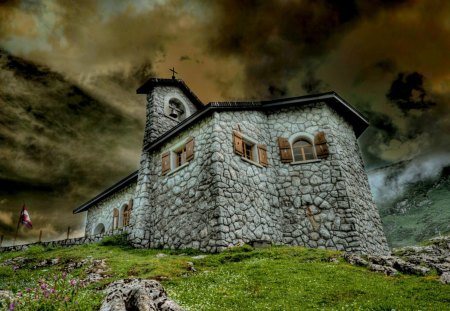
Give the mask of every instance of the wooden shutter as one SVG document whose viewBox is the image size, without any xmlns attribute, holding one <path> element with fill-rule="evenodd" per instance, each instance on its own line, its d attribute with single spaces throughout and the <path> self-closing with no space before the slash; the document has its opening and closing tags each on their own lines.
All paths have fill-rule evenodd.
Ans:
<svg viewBox="0 0 450 311">
<path fill-rule="evenodd" d="M 192 161 L 190 160 L 194 159 L 194 137 L 189 137 L 186 143 L 186 161 Z"/>
<path fill-rule="evenodd" d="M 326 139 L 325 134 L 324 132 L 318 132 L 315 136 L 314 142 L 316 151 L 317 158 L 322 159 L 328 157 L 329 153 L 329 151 Z"/>
<path fill-rule="evenodd" d="M 258 147 L 258 151 L 259 161 L 261 165 L 267 167 L 268 165 L 267 152 L 267 148 L 265 145 L 259 144 Z"/>
<path fill-rule="evenodd" d="M 243 156 L 244 155 L 244 151 L 243 144 L 242 136 L 239 132 L 235 131 L 233 131 L 233 138 L 234 152 L 239 155 Z"/>
<path fill-rule="evenodd" d="M 280 158 L 281 162 L 285 163 L 289 163 L 293 161 L 291 147 L 287 138 L 279 137 L 278 138 L 278 143 L 280 151 Z"/>
<path fill-rule="evenodd" d="M 170 152 L 165 152 L 167 153 L 162 154 L 162 175 L 163 175 L 167 174 L 170 170 Z"/>
</svg>

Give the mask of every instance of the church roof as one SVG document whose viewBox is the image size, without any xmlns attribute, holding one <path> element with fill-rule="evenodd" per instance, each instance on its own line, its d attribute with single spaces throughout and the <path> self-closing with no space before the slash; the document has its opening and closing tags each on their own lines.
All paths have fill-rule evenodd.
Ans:
<svg viewBox="0 0 450 311">
<path fill-rule="evenodd" d="M 92 199 L 83 204 L 77 208 L 73 210 L 74 214 L 82 212 L 87 210 L 95 204 L 99 202 L 103 199 L 107 197 L 111 194 L 122 189 L 128 185 L 136 181 L 137 181 L 138 175 L 138 171 L 136 171 L 121 180 L 105 190 Z"/>
<path fill-rule="evenodd" d="M 223 102 L 210 102 L 205 106 L 186 85 L 182 80 L 176 79 L 161 79 L 151 78 L 137 90 L 137 94 L 148 94 L 155 86 L 176 86 L 180 88 L 191 101 L 199 110 L 162 135 L 154 141 L 144 146 L 145 151 L 150 151 L 159 147 L 171 138 L 202 119 L 214 112 L 231 111 L 256 110 L 265 111 L 292 106 L 300 106 L 313 103 L 324 102 L 326 103 L 346 119 L 353 127 L 356 137 L 359 137 L 362 133 L 369 125 L 368 121 L 357 109 L 353 107 L 335 92 L 330 92 L 318 94 L 270 100 L 262 101 L 245 101 Z M 138 171 L 136 171 L 118 182 L 87 202 L 73 210 L 73 214 L 85 211 L 111 194 L 122 189 L 138 179 Z"/>
<path fill-rule="evenodd" d="M 199 109 L 204 108 L 204 104 L 200 100 L 189 88 L 184 82 L 183 80 L 179 79 L 170 79 L 152 78 L 148 80 L 136 90 L 136 94 L 149 94 L 154 87 L 161 86 L 175 86 L 181 89 L 191 102 Z"/>
<path fill-rule="evenodd" d="M 362 133 L 369 125 L 368 121 L 357 109 L 353 107 L 335 92 L 328 92 L 319 94 L 263 101 L 220 102 L 211 102 L 183 121 L 162 135 L 157 139 L 147 144 L 144 148 L 147 152 L 156 149 L 172 137 L 178 134 L 191 125 L 196 123 L 213 112 L 228 111 L 257 110 L 261 110 L 266 111 L 278 108 L 293 106 L 300 106 L 313 103 L 322 102 L 326 102 L 349 122 L 353 127 L 356 137 L 359 137 Z"/>
</svg>

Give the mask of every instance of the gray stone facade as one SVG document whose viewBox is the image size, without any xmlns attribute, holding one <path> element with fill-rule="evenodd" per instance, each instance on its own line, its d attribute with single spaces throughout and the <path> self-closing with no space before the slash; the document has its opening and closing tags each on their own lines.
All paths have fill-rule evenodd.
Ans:
<svg viewBox="0 0 450 311">
<path fill-rule="evenodd" d="M 104 232 L 113 232 L 113 210 L 116 209 L 119 211 L 119 227 L 122 227 L 122 219 L 125 206 L 129 204 L 130 200 L 134 199 L 136 186 L 136 182 L 135 182 L 122 189 L 114 193 L 90 207 L 87 214 L 87 218 L 85 230 L 85 236 L 91 236 L 99 234 L 101 233 L 94 231 L 102 225 L 104 226 Z"/>
<path fill-rule="evenodd" d="M 133 197 L 134 201 L 128 238 L 134 247 L 194 248 L 213 253 L 239 243 L 270 243 L 334 249 L 358 253 L 385 254 L 389 252 L 376 206 L 373 201 L 356 137 L 368 126 L 367 122 L 360 114 L 334 93 L 269 102 L 213 103 L 203 107 L 181 81 L 152 79 L 137 91 L 147 95 L 147 119 L 137 184 L 133 183 L 91 206 L 84 204 L 80 212 L 89 208 L 86 234 L 94 234 L 96 224 L 103 220 L 107 229 L 112 223 L 112 209 Z M 313 142 L 317 133 L 325 134 L 328 151 L 324 157 L 319 157 L 314 150 L 314 159 L 287 163 L 280 159 L 279 137 L 284 137 L 290 146 L 301 137 Z M 252 160 L 235 153 L 233 132 L 238 132 L 253 150 Z M 168 117 L 167 103 L 173 98 L 182 102 L 186 113 L 183 121 Z M 188 158 L 188 145 L 193 142 L 193 158 Z M 261 145 L 266 150 L 263 155 L 258 152 Z M 261 159 L 267 156 L 267 164 Z M 187 161 L 180 160 L 183 155 Z"/>
</svg>

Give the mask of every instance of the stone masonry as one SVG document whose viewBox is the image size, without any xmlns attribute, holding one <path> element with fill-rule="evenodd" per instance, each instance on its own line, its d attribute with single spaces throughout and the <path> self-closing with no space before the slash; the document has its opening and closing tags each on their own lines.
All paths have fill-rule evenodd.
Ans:
<svg viewBox="0 0 450 311">
<path fill-rule="evenodd" d="M 180 79 L 150 79 L 137 91 L 147 97 L 147 114 L 143 148 L 138 176 L 131 183 L 118 183 L 117 191 L 112 194 L 106 193 L 80 207 L 75 212 L 89 210 L 85 235 L 93 234 L 98 223 L 104 223 L 107 231 L 112 223 L 112 210 L 133 198 L 133 207 L 130 224 L 126 229 L 130 243 L 136 247 L 192 248 L 210 252 L 220 251 L 230 246 L 245 243 L 281 244 L 334 249 L 357 253 L 387 255 L 389 251 L 376 206 L 373 201 L 357 140 L 368 124 L 362 116 L 335 93 L 330 93 L 264 102 L 224 103 L 211 103 L 204 106 Z M 291 145 L 300 137 L 313 142 L 317 132 L 325 135 L 329 153 L 324 157 L 316 156 L 311 160 L 286 163 L 280 159 L 279 137 L 285 138 Z M 232 135 L 237 131 L 259 151 L 252 161 L 236 153 Z M 186 119 L 178 121 L 167 114 L 167 103 L 174 98 L 184 105 Z M 180 165 L 174 165 L 179 150 L 187 153 L 187 142 L 193 143 L 193 158 Z M 259 146 L 264 146 L 268 163 L 260 162 Z"/>
<path fill-rule="evenodd" d="M 214 112 L 196 122 L 188 124 L 175 134 L 170 135 L 171 129 L 179 125 L 161 114 L 165 99 L 178 91 L 176 86 L 166 87 L 155 86 L 147 96 L 148 114 L 144 144 L 129 237 L 132 244 L 137 247 L 193 248 L 211 252 L 220 251 L 231 245 L 261 241 L 269 243 L 295 245 L 343 250 L 359 253 L 389 253 L 377 209 L 372 199 L 354 129 L 350 123 L 327 102 L 316 101 L 312 104 L 269 109 L 245 109 L 237 111 L 222 110 Z M 287 137 L 291 140 L 300 135 L 313 137 L 319 130 L 325 133 L 330 153 L 327 158 L 285 164 L 280 161 L 277 137 Z M 161 155 L 175 145 L 189 138 L 195 137 L 194 159 L 179 169 L 173 170 L 166 175 L 162 176 Z M 232 130 L 238 131 L 255 142 L 266 145 L 269 165 L 264 167 L 233 153 Z M 186 96 L 182 98 L 195 114 L 196 109 Z M 164 135 L 170 136 L 158 145 L 154 143 Z M 160 113 L 156 122 L 154 117 L 156 110 Z"/>
</svg>

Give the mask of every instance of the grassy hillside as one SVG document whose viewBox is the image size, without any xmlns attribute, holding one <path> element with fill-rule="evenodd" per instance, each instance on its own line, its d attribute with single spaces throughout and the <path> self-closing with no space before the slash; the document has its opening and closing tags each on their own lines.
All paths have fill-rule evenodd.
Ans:
<svg viewBox="0 0 450 311">
<path fill-rule="evenodd" d="M 446 170 L 437 180 L 420 181 L 409 185 L 406 190 L 401 196 L 390 202 L 384 203 L 379 205 L 380 213 L 389 244 L 393 247 L 399 247 L 409 245 L 413 245 L 437 235 L 450 233 L 450 170 Z"/>
<path fill-rule="evenodd" d="M 134 249 L 115 243 L 104 243 L 67 248 L 47 249 L 35 247 L 23 252 L 0 254 L 0 262 L 19 256 L 32 259 L 21 268 L 16 270 L 9 266 L 0 265 L 0 288 L 24 292 L 44 283 L 43 278 L 49 280 L 56 276 L 61 278 L 61 271 L 69 262 L 78 261 L 87 257 L 104 258 L 110 270 L 108 278 L 80 289 L 69 297 L 69 304 L 47 303 L 45 298 L 37 302 L 28 300 L 27 307 L 14 310 L 96 310 L 101 303 L 102 297 L 100 289 L 113 280 L 132 277 L 149 278 L 160 280 L 170 296 L 187 310 L 370 310 L 447 310 L 450 303 L 450 287 L 439 283 L 436 276 L 421 277 L 401 275 L 393 277 L 389 277 L 358 267 L 352 266 L 343 261 L 339 252 L 295 247 L 275 247 L 263 249 L 253 249 L 246 246 L 229 250 L 223 253 L 196 257 L 199 253 L 191 251 L 147 250 Z M 59 263 L 53 266 L 41 268 L 34 267 L 44 259 L 60 258 Z M 67 277 L 67 281 L 84 277 L 86 266 L 72 271 Z M 189 271 L 189 262 L 193 262 L 196 272 Z M 68 289 L 60 287 L 56 292 Z"/>
</svg>

